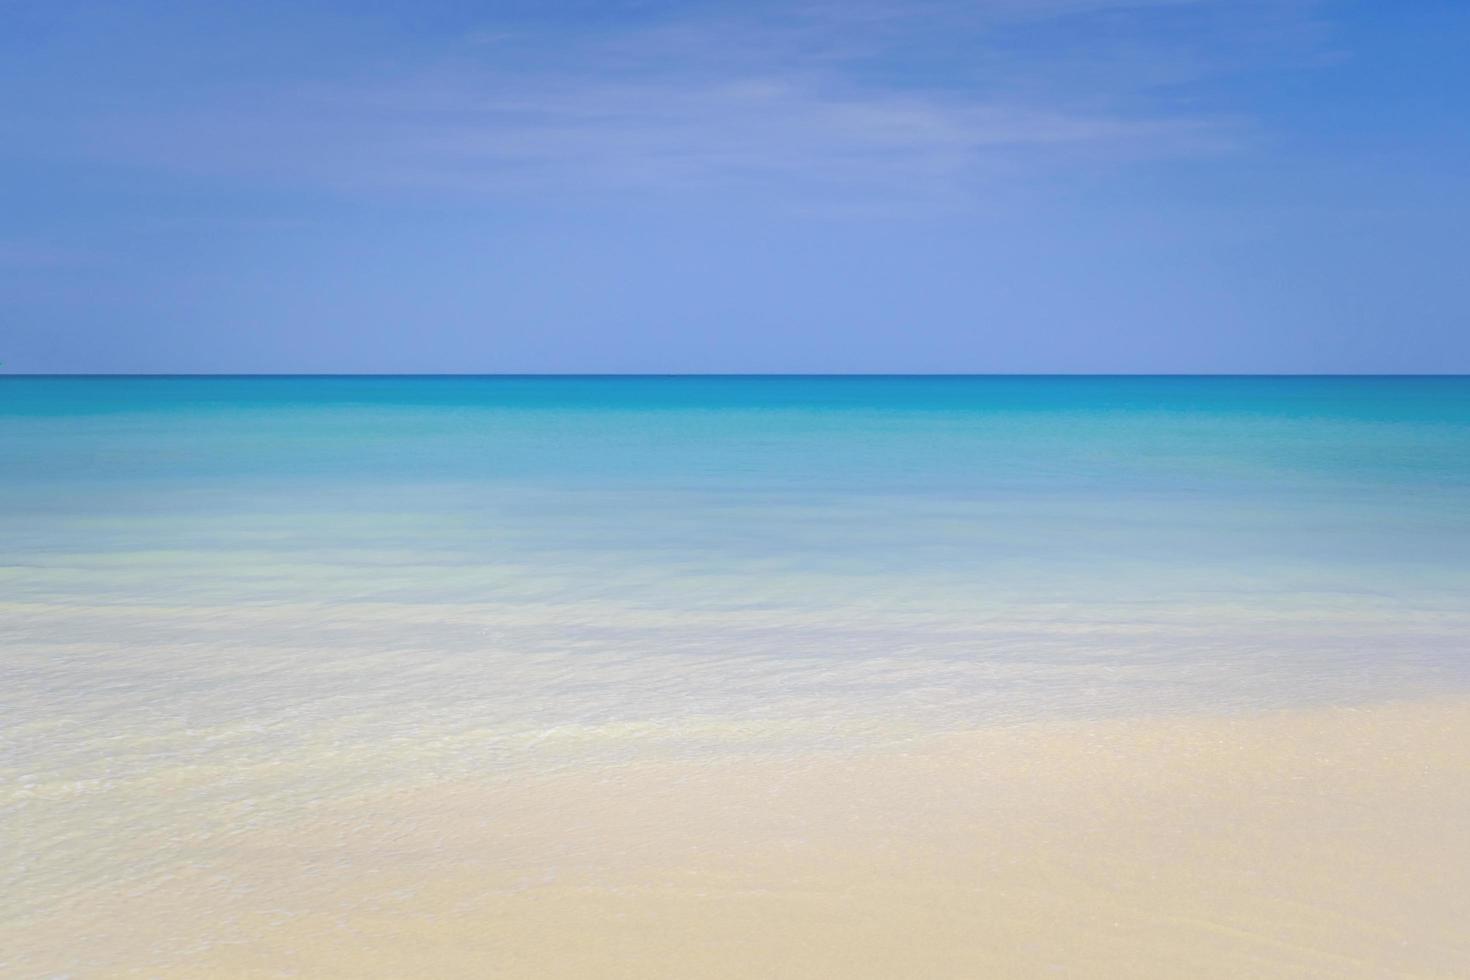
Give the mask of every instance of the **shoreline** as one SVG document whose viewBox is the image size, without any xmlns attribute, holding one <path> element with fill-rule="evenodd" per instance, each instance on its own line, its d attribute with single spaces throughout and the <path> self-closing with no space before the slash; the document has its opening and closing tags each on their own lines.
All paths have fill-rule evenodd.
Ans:
<svg viewBox="0 0 1470 980">
<path fill-rule="evenodd" d="M 176 849 L 178 868 L 150 889 L 126 894 L 101 890 L 7 941 L 41 968 L 64 970 L 71 952 L 86 975 L 261 976 L 740 977 L 1044 976 L 1133 977 L 1461 976 L 1470 968 L 1470 835 L 1470 697 L 1241 715 L 1037 723 L 928 738 L 907 747 L 793 757 L 641 762 L 508 780 L 469 780 L 318 805 L 313 818 L 289 829 L 245 826 L 221 841 Z"/>
</svg>

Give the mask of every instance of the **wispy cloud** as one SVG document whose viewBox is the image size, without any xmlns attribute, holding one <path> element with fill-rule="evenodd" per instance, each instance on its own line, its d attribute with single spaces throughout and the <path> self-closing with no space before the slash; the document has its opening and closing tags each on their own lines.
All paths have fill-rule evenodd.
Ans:
<svg viewBox="0 0 1470 980">
<path fill-rule="evenodd" d="M 134 112 L 124 106 L 90 126 L 94 148 L 152 166 L 309 184 L 343 190 L 392 187 L 473 193 L 755 191 L 789 196 L 923 198 L 985 193 L 1000 177 L 1118 159 L 1220 151 L 1239 141 L 1243 124 L 1227 112 L 1148 97 L 1159 76 L 1177 80 L 1185 63 L 1202 72 L 1219 52 L 1184 52 L 1127 32 L 1127 18 L 1146 8 L 1227 16 L 1210 0 L 994 0 L 980 3 L 854 1 L 739 7 L 714 4 L 668 8 L 618 26 L 486 23 L 406 65 L 333 79 L 263 81 L 211 94 L 205 102 Z M 1063 73 L 1032 49 L 1076 43 L 1066 32 L 1070 18 L 1117 17 L 1118 42 L 1079 54 Z M 1264 0 L 1227 14 L 1238 30 L 1211 43 L 1225 46 L 1267 17 L 1303 18 L 1303 2 Z"/>
<path fill-rule="evenodd" d="M 58 246 L 50 243 L 23 239 L 0 240 L 0 272 L 25 273 L 34 273 L 74 269 L 93 264 L 96 260 L 96 256 L 86 251 L 76 248 Z"/>
<path fill-rule="evenodd" d="M 161 133 L 143 120 L 115 120 L 107 141 L 114 145 L 133 141 L 136 153 L 156 153 L 155 164 L 318 181 L 344 187 L 385 186 L 445 188 L 479 192 L 518 191 L 534 186 L 621 189 L 738 188 L 779 181 L 796 188 L 899 189 L 911 181 L 956 181 L 1018 166 L 1023 151 L 1045 151 L 1054 162 L 1069 153 L 1157 153 L 1219 148 L 1231 138 L 1225 120 L 1086 115 L 1027 105 L 920 94 L 854 91 L 799 77 L 749 76 L 684 85 L 562 80 L 531 87 L 500 81 L 418 84 L 371 93 L 310 90 L 296 93 L 289 108 L 174 117 Z"/>
</svg>

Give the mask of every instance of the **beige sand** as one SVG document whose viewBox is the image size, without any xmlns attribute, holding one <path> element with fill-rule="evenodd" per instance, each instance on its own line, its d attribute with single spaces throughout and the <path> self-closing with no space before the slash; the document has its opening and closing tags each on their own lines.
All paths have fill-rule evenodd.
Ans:
<svg viewBox="0 0 1470 980">
<path fill-rule="evenodd" d="M 425 790 L 322 806 L 305 827 L 243 831 L 200 869 L 137 895 L 99 894 L 18 937 L 33 949 L 85 935 L 105 973 L 177 976 L 710 978 L 715 977 L 1470 977 L 1470 702 L 1459 700 L 1235 718 L 1182 718 L 1032 726 L 967 734 L 864 755 L 656 764 Z"/>
</svg>

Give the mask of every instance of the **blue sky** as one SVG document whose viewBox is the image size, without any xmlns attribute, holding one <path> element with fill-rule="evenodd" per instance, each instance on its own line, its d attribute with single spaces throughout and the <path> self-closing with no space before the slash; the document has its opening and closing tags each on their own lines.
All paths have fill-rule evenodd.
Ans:
<svg viewBox="0 0 1470 980">
<path fill-rule="evenodd" d="M 0 354 L 11 372 L 1470 372 L 1470 4 L 1455 0 L 847 0 L 627 0 L 128 2 L 0 0 Z"/>
</svg>

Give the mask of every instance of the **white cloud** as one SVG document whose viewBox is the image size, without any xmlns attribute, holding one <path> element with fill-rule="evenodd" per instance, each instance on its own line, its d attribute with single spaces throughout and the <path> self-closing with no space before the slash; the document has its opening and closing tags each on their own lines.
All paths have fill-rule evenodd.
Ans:
<svg viewBox="0 0 1470 980">
<path fill-rule="evenodd" d="M 59 270 L 69 270 L 93 263 L 97 257 L 80 249 L 59 246 L 45 242 L 21 239 L 0 240 L 0 271 L 30 273 Z"/>
<path fill-rule="evenodd" d="M 1163 108 L 1145 96 L 1151 64 L 1184 57 L 1173 47 L 1134 37 L 1097 57 L 1080 82 L 1035 83 L 1050 66 L 1030 49 L 1046 49 L 1050 34 L 1025 39 L 1025 30 L 1058 31 L 1069 17 L 1106 11 L 1137 16 L 1141 9 L 1219 7 L 1204 0 L 1000 0 L 967 4 L 940 1 L 854 2 L 718 8 L 624 28 L 542 33 L 490 24 L 446 47 L 441 57 L 399 69 L 325 81 L 260 84 L 165 112 L 117 113 L 93 132 L 100 152 L 124 152 L 153 166 L 326 186 L 341 190 L 392 187 L 480 193 L 735 190 L 806 196 L 912 199 L 985 193 L 1001 175 L 1041 174 L 1101 161 L 1223 150 L 1239 141 L 1243 123 L 1227 115 L 1186 106 Z M 1276 15 L 1303 5 L 1281 0 L 1248 5 Z M 953 61 L 956 47 L 971 60 L 958 67 L 933 55 L 938 48 Z M 1029 43 L 1016 51 L 1016 31 Z"/>
</svg>

